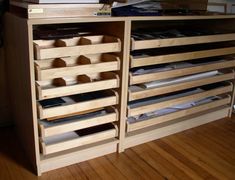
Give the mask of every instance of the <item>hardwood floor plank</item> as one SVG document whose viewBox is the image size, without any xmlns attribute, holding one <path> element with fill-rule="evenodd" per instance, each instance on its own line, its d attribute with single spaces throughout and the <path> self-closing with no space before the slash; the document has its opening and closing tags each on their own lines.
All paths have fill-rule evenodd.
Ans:
<svg viewBox="0 0 235 180">
<path fill-rule="evenodd" d="M 164 179 L 166 178 L 162 177 L 160 172 L 152 167 L 153 166 L 150 166 L 142 159 L 131 149 L 127 149 L 126 151 L 125 149 L 125 153 L 131 161 L 135 164 L 140 168 L 140 172 L 141 172 L 147 176 L 145 177 L 149 177 L 149 179 L 157 179 L 162 180 L 160 179 Z"/>
<path fill-rule="evenodd" d="M 198 174 L 204 179 L 217 179 L 217 178 L 201 167 L 189 159 L 182 153 L 175 148 L 166 143 L 162 140 L 157 140 L 153 142 L 155 143 L 160 147 L 169 153 L 177 159 L 188 167 L 190 168 Z"/>
<path fill-rule="evenodd" d="M 229 179 L 224 174 L 214 167 L 211 167 L 203 157 L 200 157 L 197 152 L 195 152 L 189 148 L 187 148 L 187 147 L 184 143 L 174 136 L 170 136 L 166 138 L 163 138 L 164 143 L 165 142 L 176 149 L 176 150 L 180 152 L 194 163 L 198 165 L 202 168 L 204 169 L 214 176 L 218 179 Z"/>
<path fill-rule="evenodd" d="M 74 179 L 74 178 L 66 166 L 65 168 L 61 168 L 58 170 L 54 170 L 50 172 L 46 173 L 46 174 L 43 178 L 47 180 L 51 180 L 55 179 L 58 180 L 56 179 L 60 180 L 69 179 Z"/>
<path fill-rule="evenodd" d="M 231 176 L 227 175 L 231 173 L 230 170 L 227 170 L 227 164 L 222 161 L 222 159 L 217 157 L 213 155 L 213 153 L 208 152 L 206 153 L 203 148 L 199 147 L 192 143 L 196 143 L 191 141 L 193 140 L 188 139 L 185 135 L 180 134 L 177 134 L 172 138 L 176 138 L 176 136 L 181 143 L 182 143 L 186 150 L 187 149 L 188 149 L 202 161 L 206 162 L 209 166 L 213 167 L 218 171 L 227 176 L 225 177 L 229 177 Z"/>
<path fill-rule="evenodd" d="M 147 143 L 151 148 L 162 156 L 177 167 L 181 170 L 188 176 L 193 179 L 195 179 L 202 180 L 203 178 L 199 175 L 193 171 L 193 170 L 186 166 L 181 162 L 177 159 L 173 157 L 173 156 L 163 149 L 161 149 L 158 145 L 153 142 L 148 142 L 150 143 Z"/>
<path fill-rule="evenodd" d="M 100 176 L 97 174 L 95 170 L 91 167 L 87 161 L 86 162 L 82 162 L 78 164 L 82 171 L 86 176 L 87 179 L 94 179 L 101 180 Z"/>
<path fill-rule="evenodd" d="M 133 163 L 127 158 L 125 154 L 119 154 L 121 155 L 114 154 L 110 154 L 112 155 L 108 155 L 107 157 L 113 165 L 127 177 L 127 179 L 148 179 L 147 176 L 145 177 L 146 174 L 143 174 L 140 170 L 137 165 Z"/>
<path fill-rule="evenodd" d="M 109 162 L 106 158 L 107 157 L 100 157 L 93 160 L 90 160 L 89 163 L 92 167 L 97 173 L 101 178 L 102 179 L 106 180 L 114 179 L 118 180 L 123 179 L 127 179 L 124 175 Z"/>
<path fill-rule="evenodd" d="M 192 179 L 189 177 L 176 167 L 165 159 L 162 156 L 155 152 L 147 146 L 145 145 L 141 145 L 133 148 L 132 149 L 143 159 L 150 165 L 160 172 L 166 179 Z"/>
<path fill-rule="evenodd" d="M 196 129 L 192 131 L 185 132 L 187 136 L 188 137 L 194 141 L 198 146 L 202 146 L 208 150 L 208 151 L 212 152 L 225 161 L 234 166 L 235 164 L 235 156 L 230 153 L 233 152 L 235 153 L 232 149 L 229 152 L 227 149 L 211 140 L 208 138 L 211 138 L 211 135 L 207 133 L 209 132 L 203 131 L 202 127 L 199 132 L 198 129 Z M 215 137 L 217 135 L 215 134 L 211 134 Z"/>
<path fill-rule="evenodd" d="M 228 151 L 228 150 L 233 153 L 229 153 L 233 156 L 235 153 L 235 143 L 233 143 L 231 139 L 228 138 L 228 136 L 223 136 L 218 128 L 214 128 L 213 126 L 212 129 L 209 123 L 207 126 L 201 126 L 200 129 L 199 133 L 201 133 L 205 136 L 207 137 L 208 141 L 215 144 L 220 147 L 226 151 Z M 199 130 L 199 128 L 195 128 L 195 130 Z"/>
<path fill-rule="evenodd" d="M 220 120 L 195 128 L 151 142 L 127 149 L 124 153 L 118 154 L 115 153 L 52 171 L 45 173 L 40 177 L 35 176 L 32 172 L 31 167 L 21 148 L 16 135 L 12 128 L 0 129 L 0 180 L 52 180 L 56 179 L 60 180 L 84 180 L 101 179 L 108 180 L 115 179 L 122 180 L 129 179 L 164 180 L 186 180 L 195 179 L 220 180 L 235 179 L 235 116 L 233 116 L 233 120 L 227 119 Z"/>
<path fill-rule="evenodd" d="M 88 180 L 88 176 L 87 178 L 86 173 L 83 172 L 80 167 L 79 164 L 74 165 L 70 166 L 67 167 L 69 171 L 73 177 L 74 179 L 79 180 Z"/>
<path fill-rule="evenodd" d="M 200 155 L 207 159 L 207 162 L 214 166 L 216 165 L 220 171 L 222 171 L 227 176 L 232 179 L 235 178 L 234 174 L 235 168 L 228 162 L 224 160 L 215 154 L 214 151 L 211 151 L 207 149 L 203 146 L 194 141 L 189 137 L 183 133 L 182 134 L 178 134 L 175 136 L 179 136 L 179 138 L 183 140 L 193 148 L 196 149 L 200 149 Z"/>
</svg>

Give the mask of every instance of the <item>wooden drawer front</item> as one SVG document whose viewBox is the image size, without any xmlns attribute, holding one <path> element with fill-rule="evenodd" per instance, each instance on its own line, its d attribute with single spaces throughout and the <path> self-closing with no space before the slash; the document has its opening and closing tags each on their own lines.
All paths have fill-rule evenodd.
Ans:
<svg viewBox="0 0 235 180">
<path fill-rule="evenodd" d="M 235 47 L 229 47 L 227 48 L 221 48 L 210 50 L 206 50 L 190 52 L 173 54 L 166 55 L 152 56 L 140 58 L 135 58 L 131 56 L 131 66 L 132 68 L 137 67 L 147 66 L 151 65 L 169 63 L 183 61 L 188 61 L 188 60 L 204 58 L 210 57 L 221 56 L 225 55 L 234 54 L 235 50 Z"/>
<path fill-rule="evenodd" d="M 36 80 L 46 80 L 63 77 L 69 76 L 73 76 L 78 75 L 90 73 L 96 73 L 112 71 L 116 71 L 120 69 L 120 59 L 117 57 L 112 55 L 106 54 L 105 54 L 98 60 L 94 60 L 97 62 L 93 63 L 92 62 L 89 57 L 81 56 L 78 58 L 64 58 L 48 60 L 36 61 L 35 64 L 36 76 Z M 53 66 L 57 66 L 58 67 L 53 67 Z"/>
<path fill-rule="evenodd" d="M 197 106 L 187 109 L 178 111 L 176 112 L 161 116 L 143 121 L 140 121 L 135 123 L 131 123 L 127 122 L 127 132 L 129 132 L 145 128 L 151 126 L 159 124 L 180 118 L 191 115 L 199 113 L 215 108 L 229 104 L 230 104 L 231 100 L 231 97 L 229 96 L 220 100 L 216 100 L 216 101 Z"/>
<path fill-rule="evenodd" d="M 210 71 L 222 69 L 227 68 L 235 67 L 235 60 L 231 60 L 231 61 L 220 62 L 207 64 L 199 66 L 189 67 L 190 68 L 177 69 L 169 71 L 155 73 L 151 73 L 142 75 L 138 75 L 134 76 L 131 74 L 130 75 L 130 83 L 131 85 L 143 83 L 148 82 L 165 79 L 178 77 L 183 76 L 200 73 Z"/>
<path fill-rule="evenodd" d="M 99 98 L 94 100 L 86 101 L 78 103 L 67 105 L 43 109 L 41 105 L 39 103 L 38 106 L 38 114 L 40 119 L 44 119 L 62 116 L 69 114 L 75 114 L 73 113 L 83 112 L 94 109 L 97 109 L 114 105 L 118 104 L 118 102 L 119 98 L 117 93 L 115 91 L 115 94 L 111 96 L 102 98 Z"/>
<path fill-rule="evenodd" d="M 41 139 L 40 143 L 41 149 L 43 155 L 46 155 L 62 151 L 85 145 L 90 144 L 101 141 L 109 139 L 114 138 L 118 135 L 117 126 L 113 127 L 115 128 L 109 130 L 103 131 L 96 133 L 84 136 L 66 140 L 52 144 L 47 144 Z"/>
<path fill-rule="evenodd" d="M 129 101 L 141 99 L 158 95 L 165 94 L 182 90 L 192 88 L 215 83 L 229 80 L 234 79 L 234 73 L 226 73 L 228 74 L 217 75 L 213 77 L 205 78 L 188 82 L 180 83 L 172 85 L 155 88 L 149 89 L 145 89 L 137 91 L 134 92 L 130 90 L 129 93 Z"/>
<path fill-rule="evenodd" d="M 35 59 L 44 59 L 55 58 L 73 56 L 83 55 L 90 54 L 106 53 L 113 52 L 120 52 L 121 50 L 121 43 L 120 39 L 114 37 L 106 36 L 86 36 L 84 37 L 78 37 L 69 39 L 53 40 L 35 40 L 34 43 L 35 55 Z"/>
<path fill-rule="evenodd" d="M 57 87 L 53 87 L 53 85 L 53 81 L 49 81 L 47 85 L 46 83 L 44 86 L 42 82 L 40 85 L 40 82 L 36 82 L 37 93 L 37 97 L 40 101 L 41 100 L 53 98 L 67 96 L 71 95 L 84 93 L 97 91 L 115 88 L 119 88 L 120 80 L 118 75 L 114 73 L 106 72 L 108 73 L 101 73 L 101 77 L 99 81 L 94 81 L 86 75 L 78 76 L 77 79 L 79 79 L 79 83 L 78 83 L 74 85 L 70 85 L 66 83 L 66 79 L 62 78 L 56 79 L 55 83 L 57 83 Z M 48 84 L 50 85 L 48 86 L 52 86 L 52 87 L 47 88 Z"/>
<path fill-rule="evenodd" d="M 90 118 L 86 118 L 74 120 L 70 122 L 58 123 L 57 124 L 53 123 L 54 125 L 49 126 L 45 126 L 42 122 L 39 122 L 40 133 L 42 138 L 48 137 L 69 132 L 78 130 L 99 125 L 113 122 L 118 121 L 118 112 L 116 108 L 112 107 L 108 108 L 106 108 L 107 114 L 99 116 L 95 116 Z"/>
<path fill-rule="evenodd" d="M 131 50 L 136 50 L 154 48 L 166 47 L 177 46 L 188 45 L 195 44 L 208 43 L 219 42 L 230 41 L 235 40 L 235 33 L 232 33 L 228 34 L 213 35 L 203 36 L 191 37 L 173 38 L 164 39 L 148 40 L 136 40 L 132 39 L 132 43 Z"/>
<path fill-rule="evenodd" d="M 161 102 L 154 104 L 147 105 L 135 108 L 128 108 L 128 117 L 134 116 L 150 112 L 160 109 L 166 108 L 169 107 L 179 104 L 187 103 L 188 102 L 202 99 L 207 97 L 214 96 L 226 93 L 232 92 L 233 88 L 233 86 L 232 84 L 224 87 L 220 87 L 210 90 L 195 94 L 178 98 L 166 101 Z"/>
</svg>

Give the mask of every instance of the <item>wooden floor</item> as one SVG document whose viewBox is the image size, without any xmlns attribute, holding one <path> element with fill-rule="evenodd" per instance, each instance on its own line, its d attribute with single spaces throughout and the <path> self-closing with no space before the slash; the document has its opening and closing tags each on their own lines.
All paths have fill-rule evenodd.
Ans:
<svg viewBox="0 0 235 180">
<path fill-rule="evenodd" d="M 39 178 L 30 172 L 30 166 L 21 150 L 15 135 L 10 128 L 6 129 L 0 129 L 0 180 L 32 180 L 37 179 L 41 180 L 54 179 L 58 180 L 77 179 L 105 179 L 109 180 L 116 179 L 120 180 L 125 179 L 148 179 L 146 180 L 174 179 L 185 180 L 194 179 L 198 180 L 203 179 L 219 179 L 223 180 L 228 179 L 235 180 L 235 118 L 235 116 L 233 121 L 224 119 L 205 125 L 174 135 L 129 149 L 122 154 L 112 154 L 92 160 L 56 170 L 44 174 Z"/>
</svg>

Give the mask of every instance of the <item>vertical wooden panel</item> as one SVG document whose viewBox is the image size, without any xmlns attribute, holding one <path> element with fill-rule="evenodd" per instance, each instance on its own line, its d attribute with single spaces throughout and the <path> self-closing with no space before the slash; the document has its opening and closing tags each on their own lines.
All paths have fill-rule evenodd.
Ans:
<svg viewBox="0 0 235 180">
<path fill-rule="evenodd" d="M 7 86 L 6 81 L 7 83 L 6 77 L 5 64 L 4 49 L 2 48 L 0 48 L 0 118 L 0 126 L 3 126 L 11 123 L 9 115 L 10 114 L 9 111 L 8 100 L 9 98 L 7 92 Z"/>
<path fill-rule="evenodd" d="M 39 170 L 37 167 L 39 163 L 39 149 L 38 130 L 35 124 L 35 114 L 36 104 L 34 99 L 36 99 L 35 92 L 35 87 L 33 83 L 34 75 L 33 71 L 34 71 L 33 65 L 32 54 L 32 26 L 29 26 L 27 20 L 18 17 L 7 13 L 5 17 L 5 28 L 6 36 L 5 40 L 6 50 L 6 64 L 8 80 L 9 93 L 11 94 L 10 99 L 10 104 L 15 124 L 17 128 L 18 135 L 25 150 L 27 155 L 31 161 L 31 164 L 34 166 L 35 170 Z M 36 172 L 40 175 L 40 171 Z"/>
</svg>

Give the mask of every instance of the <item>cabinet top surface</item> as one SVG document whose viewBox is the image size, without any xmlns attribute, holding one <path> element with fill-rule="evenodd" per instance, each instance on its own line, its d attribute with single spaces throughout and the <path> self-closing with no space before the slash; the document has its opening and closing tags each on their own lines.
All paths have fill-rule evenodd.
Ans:
<svg viewBox="0 0 235 180">
<path fill-rule="evenodd" d="M 98 16 L 90 17 L 81 17 L 61 18 L 54 18 L 34 19 L 28 19 L 29 24 L 35 25 L 40 24 L 48 24 L 63 23 L 67 23 L 86 22 L 103 22 L 122 21 L 148 21 L 175 20 L 189 20 L 206 19 L 204 20 L 211 19 L 231 19 L 235 18 L 235 15 L 201 15 L 199 16 L 151 16 L 131 17 L 96 17 Z"/>
</svg>

